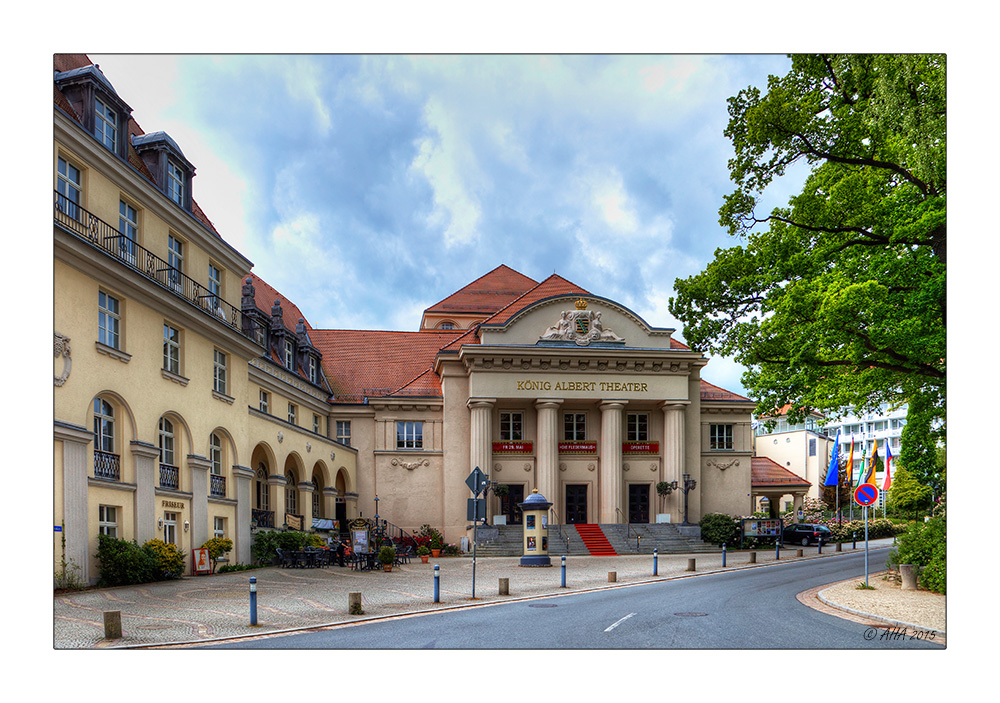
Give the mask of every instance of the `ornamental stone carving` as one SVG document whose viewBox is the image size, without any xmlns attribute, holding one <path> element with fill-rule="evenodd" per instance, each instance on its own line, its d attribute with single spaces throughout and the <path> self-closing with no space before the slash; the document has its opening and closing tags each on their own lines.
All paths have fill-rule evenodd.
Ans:
<svg viewBox="0 0 1000 703">
<path fill-rule="evenodd" d="M 283 438 L 284 438 L 283 432 L 279 431 L 277 434 L 277 440 L 279 444 L 283 442 Z"/>
<path fill-rule="evenodd" d="M 737 468 L 740 464 L 740 461 L 738 459 L 734 459 L 726 463 L 721 463 L 713 459 L 709 459 L 706 463 L 711 466 L 714 466 L 718 468 L 723 471 L 735 465 Z"/>
<path fill-rule="evenodd" d="M 588 346 L 592 343 L 608 343 L 618 345 L 623 345 L 625 340 L 617 335 L 613 331 L 604 329 L 600 311 L 587 310 L 587 302 L 581 299 L 576 302 L 576 310 L 570 311 L 563 311 L 558 321 L 547 329 L 539 338 L 539 342 L 571 342 L 579 346 Z"/>
<path fill-rule="evenodd" d="M 54 358 L 58 359 L 61 355 L 63 359 L 63 370 L 59 376 L 54 376 L 54 383 L 56 387 L 60 387 L 64 385 L 70 374 L 72 365 L 71 354 L 69 343 L 71 339 L 57 332 L 54 332 Z"/>
<path fill-rule="evenodd" d="M 422 466 L 429 466 L 429 460 L 425 459 L 414 462 L 406 462 L 396 459 L 392 459 L 390 463 L 393 466 L 399 466 L 410 471 Z"/>
</svg>

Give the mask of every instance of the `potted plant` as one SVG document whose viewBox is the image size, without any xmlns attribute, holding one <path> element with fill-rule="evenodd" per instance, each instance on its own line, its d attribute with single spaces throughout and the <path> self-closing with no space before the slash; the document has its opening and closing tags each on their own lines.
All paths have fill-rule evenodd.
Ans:
<svg viewBox="0 0 1000 703">
<path fill-rule="evenodd" d="M 381 547 L 378 553 L 378 561 L 383 564 L 384 571 L 391 572 L 393 563 L 395 560 L 396 554 L 395 550 L 392 546 L 386 545 Z"/>
<path fill-rule="evenodd" d="M 428 563 L 428 561 L 431 551 L 426 545 L 421 545 L 417 548 L 416 553 L 421 559 L 421 563 Z"/>
<path fill-rule="evenodd" d="M 440 534 L 435 532 L 431 539 L 430 545 L 430 549 L 432 556 L 436 558 L 440 556 L 441 546 L 442 548 L 442 542 Z"/>
<path fill-rule="evenodd" d="M 657 516 L 657 522 L 670 522 L 670 514 L 663 513 L 663 502 L 665 498 L 669 497 L 673 489 L 673 484 L 670 482 L 662 481 L 656 484 L 656 491 L 660 499 L 660 507 L 661 511 Z"/>
</svg>

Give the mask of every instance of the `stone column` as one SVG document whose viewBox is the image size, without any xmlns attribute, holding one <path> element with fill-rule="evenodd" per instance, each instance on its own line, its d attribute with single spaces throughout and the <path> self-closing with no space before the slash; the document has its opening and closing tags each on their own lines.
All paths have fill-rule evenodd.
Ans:
<svg viewBox="0 0 1000 703">
<path fill-rule="evenodd" d="M 326 487 L 322 489 L 322 498 L 323 516 L 325 519 L 336 520 L 336 499 L 338 494 L 336 489 L 331 487 Z"/>
<path fill-rule="evenodd" d="M 535 402 L 537 413 L 536 469 L 536 487 L 541 495 L 553 505 L 565 508 L 557 494 L 558 488 L 558 411 L 563 401 L 559 399 L 541 399 Z M 566 517 L 560 513 L 559 520 L 564 523 Z"/>
<path fill-rule="evenodd" d="M 136 485 L 134 511 L 134 533 L 136 541 L 141 545 L 151 539 L 163 537 L 157 531 L 157 514 L 155 496 L 155 490 L 159 482 L 158 470 L 159 448 L 146 442 L 132 441 L 130 447 L 134 462 L 134 472 Z"/>
<path fill-rule="evenodd" d="M 477 466 L 484 474 L 489 474 L 491 470 L 492 452 L 492 412 L 496 399 L 478 398 L 471 398 L 468 403 L 471 412 L 470 433 L 470 465 L 467 470 L 471 472 Z"/>
<path fill-rule="evenodd" d="M 54 440 L 62 442 L 62 519 L 66 561 L 79 567 L 79 575 L 83 583 L 91 583 L 88 514 L 88 458 L 93 455 L 89 447 L 94 438 L 93 432 L 85 428 L 56 422 L 54 426 Z M 56 553 L 56 565 L 61 561 L 62 554 Z"/>
<path fill-rule="evenodd" d="M 192 490 L 190 523 L 191 521 L 191 548 L 198 548 L 209 538 L 208 511 L 207 504 L 209 492 L 209 474 L 212 463 L 207 458 L 195 455 L 187 455 L 187 462 L 191 470 Z"/>
<path fill-rule="evenodd" d="M 312 499 L 315 488 L 311 482 L 300 482 L 297 487 L 300 495 L 300 501 L 302 504 L 300 513 L 303 515 L 303 521 L 302 530 L 307 531 L 312 529 L 313 512 Z"/>
<path fill-rule="evenodd" d="M 599 476 L 599 523 L 617 523 L 617 509 L 622 508 L 622 453 L 621 449 L 622 435 L 622 411 L 627 402 L 623 400 L 612 400 L 601 402 L 600 407 L 602 413 Z"/>
<path fill-rule="evenodd" d="M 237 501 L 236 514 L 236 523 L 233 527 L 232 536 L 234 543 L 233 553 L 237 563 L 249 564 L 251 559 L 251 548 L 252 544 L 251 527 L 253 501 L 254 497 L 252 488 L 253 484 L 254 472 L 251 468 L 237 465 L 233 465 L 232 470 L 232 476 L 235 482 L 235 496 Z"/>
<path fill-rule="evenodd" d="M 686 459 L 685 413 L 687 401 L 666 401 L 660 405 L 664 413 L 664 444 L 663 449 L 664 471 L 663 480 L 667 482 L 677 482 L 681 486 L 686 467 Z M 679 522 L 678 516 L 683 512 L 682 492 L 676 491 L 665 501 L 667 506 L 666 511 L 671 514 L 671 521 Z"/>
<path fill-rule="evenodd" d="M 281 529 L 285 521 L 286 507 L 285 493 L 284 488 L 287 484 L 285 477 L 279 474 L 270 474 L 267 479 L 269 495 L 269 504 L 270 508 L 274 513 L 274 528 Z"/>
</svg>

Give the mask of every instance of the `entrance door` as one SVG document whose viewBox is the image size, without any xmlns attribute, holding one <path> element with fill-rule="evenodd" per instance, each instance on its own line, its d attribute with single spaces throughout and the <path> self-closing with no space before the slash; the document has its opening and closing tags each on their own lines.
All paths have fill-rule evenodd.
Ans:
<svg viewBox="0 0 1000 703">
<path fill-rule="evenodd" d="M 507 484 L 508 488 L 508 494 L 501 499 L 501 513 L 507 516 L 507 525 L 522 524 L 522 512 L 519 506 L 524 500 L 524 484 Z"/>
<path fill-rule="evenodd" d="M 581 524 L 587 522 L 587 485 L 569 484 L 565 485 L 566 520 L 567 524 Z"/>
<path fill-rule="evenodd" d="M 642 523 L 644 524 L 649 522 L 649 504 L 650 488 L 648 484 L 629 484 L 629 523 Z"/>
</svg>

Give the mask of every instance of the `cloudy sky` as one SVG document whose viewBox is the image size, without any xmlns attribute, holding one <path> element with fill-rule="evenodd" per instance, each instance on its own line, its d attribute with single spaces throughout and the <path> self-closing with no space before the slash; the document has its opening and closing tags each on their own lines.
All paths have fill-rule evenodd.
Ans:
<svg viewBox="0 0 1000 703">
<path fill-rule="evenodd" d="M 503 263 L 539 281 L 554 272 L 596 293 L 624 303 L 654 325 L 680 328 L 666 308 L 676 279 L 700 272 L 718 248 L 736 244 L 718 224 L 718 209 L 731 187 L 728 174 L 727 99 L 749 85 L 764 86 L 768 75 L 786 73 L 789 60 L 781 55 L 272 55 L 92 55 L 146 132 L 167 130 L 197 169 L 193 194 L 225 239 L 253 260 L 255 272 L 298 304 L 314 327 L 413 330 L 425 308 Z M 705 378 L 739 392 L 741 369 L 725 360 L 714 360 Z M 783 203 L 799 183 L 793 175 L 768 198 Z"/>
</svg>

